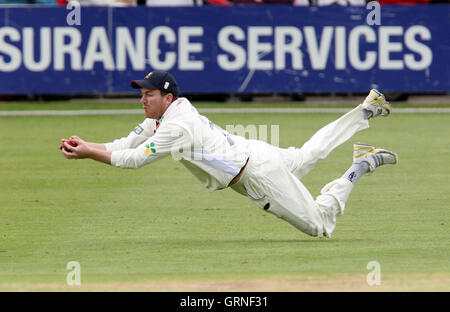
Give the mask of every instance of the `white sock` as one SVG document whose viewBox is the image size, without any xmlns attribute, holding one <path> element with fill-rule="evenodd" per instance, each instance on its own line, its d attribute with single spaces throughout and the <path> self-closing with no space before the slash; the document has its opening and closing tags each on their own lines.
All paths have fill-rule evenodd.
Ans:
<svg viewBox="0 0 450 312">
<path fill-rule="evenodd" d="M 368 171 L 369 167 L 368 163 L 366 162 L 362 162 L 360 163 L 353 163 L 352 165 L 345 173 L 342 177 L 348 180 L 353 183 L 354 186 L 362 176 Z"/>
</svg>

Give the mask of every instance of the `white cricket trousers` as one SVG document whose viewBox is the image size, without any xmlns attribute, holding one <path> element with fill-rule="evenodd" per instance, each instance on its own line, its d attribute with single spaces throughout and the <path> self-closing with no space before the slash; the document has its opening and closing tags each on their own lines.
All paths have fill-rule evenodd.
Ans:
<svg viewBox="0 0 450 312">
<path fill-rule="evenodd" d="M 300 148 L 291 147 L 286 149 L 276 147 L 261 141 L 250 140 L 250 157 L 246 168 L 238 183 L 230 186 L 236 191 L 250 198 L 261 208 L 275 215 L 288 222 L 301 231 L 312 236 L 330 237 L 336 226 L 336 217 L 343 214 L 346 202 L 353 186 L 351 182 L 343 178 L 339 178 L 329 183 L 322 188 L 321 193 L 315 200 L 300 180 L 320 162 L 326 158 L 332 150 L 346 141 L 357 132 L 369 127 L 369 121 L 363 118 L 362 105 L 360 105 L 335 121 L 322 128 L 317 132 Z"/>
</svg>

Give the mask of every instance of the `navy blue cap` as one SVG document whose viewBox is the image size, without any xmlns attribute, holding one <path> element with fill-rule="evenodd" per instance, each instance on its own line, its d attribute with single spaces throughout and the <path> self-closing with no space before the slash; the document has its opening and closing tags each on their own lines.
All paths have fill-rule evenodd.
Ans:
<svg viewBox="0 0 450 312">
<path fill-rule="evenodd" d="M 163 71 L 154 71 L 145 76 L 144 80 L 131 80 L 131 87 L 138 89 L 142 88 L 151 89 L 158 89 L 167 93 L 172 93 L 174 97 L 178 97 L 179 91 L 177 84 L 174 77 L 170 73 Z"/>
</svg>

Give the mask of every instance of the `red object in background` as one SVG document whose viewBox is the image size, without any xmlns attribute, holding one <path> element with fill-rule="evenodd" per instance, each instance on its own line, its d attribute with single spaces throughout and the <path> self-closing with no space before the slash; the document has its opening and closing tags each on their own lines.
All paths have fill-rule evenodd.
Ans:
<svg viewBox="0 0 450 312">
<path fill-rule="evenodd" d="M 213 5 L 230 6 L 232 5 L 232 3 L 226 0 L 205 0 L 206 3 Z"/>
<path fill-rule="evenodd" d="M 430 2 L 430 0 L 379 0 L 379 3 L 382 5 L 408 5 L 425 4 L 429 4 Z"/>
<path fill-rule="evenodd" d="M 284 4 L 293 5 L 294 1 L 295 0 L 233 0 L 233 3 L 236 4 Z"/>
<path fill-rule="evenodd" d="M 68 4 L 68 0 L 56 0 L 56 3 L 61 6 L 66 6 Z"/>
</svg>

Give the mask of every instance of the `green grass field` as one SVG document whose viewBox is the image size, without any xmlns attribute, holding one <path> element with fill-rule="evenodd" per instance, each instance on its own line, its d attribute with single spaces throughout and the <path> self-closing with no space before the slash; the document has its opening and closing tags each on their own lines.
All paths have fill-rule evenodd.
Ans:
<svg viewBox="0 0 450 312">
<path fill-rule="evenodd" d="M 315 197 L 323 185 L 344 173 L 352 161 L 352 142 L 360 141 L 393 149 L 399 153 L 399 165 L 382 167 L 372 176 L 362 178 L 354 190 L 331 239 L 320 239 L 307 236 L 284 221 L 257 208 L 251 201 L 229 189 L 215 192 L 208 191 L 181 165 L 169 157 L 138 170 L 122 170 L 88 160 L 66 160 L 59 153 L 58 146 L 61 138 L 77 135 L 89 141 L 106 142 L 125 135 L 144 119 L 139 115 L 55 117 L 0 117 L 0 291 L 37 290 L 188 291 L 260 291 L 326 291 L 330 290 L 351 291 L 450 291 L 450 193 L 449 188 L 450 166 L 450 114 L 403 115 L 395 113 L 388 118 L 378 118 L 371 123 L 371 128 L 361 132 L 338 148 L 302 181 Z M 232 124 L 280 124 L 280 147 L 300 146 L 321 127 L 340 115 L 257 114 L 251 115 L 209 114 L 209 118 L 221 126 Z M 81 286 L 66 285 L 67 266 L 68 261 L 78 261 L 81 266 Z M 366 282 L 369 261 L 379 261 L 381 271 L 381 286 L 369 286 Z"/>
</svg>

